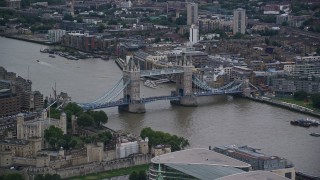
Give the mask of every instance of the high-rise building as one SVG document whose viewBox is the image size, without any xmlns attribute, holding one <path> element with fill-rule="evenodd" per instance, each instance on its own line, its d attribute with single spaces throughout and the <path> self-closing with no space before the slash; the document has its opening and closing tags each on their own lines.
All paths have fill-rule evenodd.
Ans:
<svg viewBox="0 0 320 180">
<path fill-rule="evenodd" d="M 198 42 L 199 40 L 199 30 L 197 26 L 193 24 L 192 23 L 190 30 L 190 35 L 189 37 L 190 43 L 194 44 Z"/>
<path fill-rule="evenodd" d="M 190 26 L 193 24 L 198 25 L 198 4 L 196 3 L 188 3 L 187 6 L 187 25 L 191 25 Z"/>
<path fill-rule="evenodd" d="M 246 28 L 246 13 L 244 9 L 240 8 L 239 8 L 235 10 L 234 9 L 233 25 L 233 34 L 239 33 L 244 34 L 245 34 Z"/>
</svg>

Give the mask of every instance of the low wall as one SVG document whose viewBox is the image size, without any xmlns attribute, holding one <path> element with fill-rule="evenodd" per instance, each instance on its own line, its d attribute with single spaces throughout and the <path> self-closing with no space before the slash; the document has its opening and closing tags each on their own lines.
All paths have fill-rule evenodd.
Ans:
<svg viewBox="0 0 320 180">
<path fill-rule="evenodd" d="M 151 154 L 138 154 L 126 158 L 118 159 L 110 161 L 94 162 L 92 163 L 75 166 L 64 168 L 62 167 L 58 169 L 53 169 L 49 167 L 38 168 L 34 167 L 30 167 L 26 168 L 26 178 L 27 180 L 31 180 L 38 174 L 44 174 L 48 173 L 53 174 L 58 174 L 63 178 L 67 178 L 77 176 L 84 176 L 88 174 L 95 173 L 117 169 L 122 168 L 130 167 L 138 165 L 146 164 L 150 163 L 151 158 Z M 81 161 L 80 158 L 79 161 Z"/>
</svg>

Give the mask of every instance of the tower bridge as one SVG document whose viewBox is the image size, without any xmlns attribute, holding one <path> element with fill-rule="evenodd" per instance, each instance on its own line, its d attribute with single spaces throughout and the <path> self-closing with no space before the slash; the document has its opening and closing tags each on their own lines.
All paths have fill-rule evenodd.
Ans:
<svg viewBox="0 0 320 180">
<path fill-rule="evenodd" d="M 170 68 L 158 69 L 141 71 L 139 64 L 134 63 L 133 59 L 130 59 L 123 69 L 123 77 L 108 91 L 103 94 L 100 98 L 88 103 L 79 103 L 77 104 L 86 110 L 114 107 L 118 106 L 119 109 L 135 113 L 145 113 L 145 104 L 156 101 L 164 100 L 168 100 L 173 103 L 185 106 L 198 106 L 197 97 L 218 95 L 239 94 L 246 92 L 249 88 L 249 83 L 246 81 L 234 81 L 220 88 L 212 88 L 203 81 L 196 77 L 192 72 L 193 67 L 192 63 L 191 56 L 184 55 L 183 59 L 179 60 L 175 66 Z M 175 74 L 176 89 L 166 96 L 159 96 L 144 98 L 140 98 L 140 77 L 148 77 L 162 75 L 168 75 L 170 74 Z M 198 87 L 201 91 L 194 92 L 192 87 Z M 116 99 L 121 93 L 124 95 L 121 99 Z"/>
</svg>

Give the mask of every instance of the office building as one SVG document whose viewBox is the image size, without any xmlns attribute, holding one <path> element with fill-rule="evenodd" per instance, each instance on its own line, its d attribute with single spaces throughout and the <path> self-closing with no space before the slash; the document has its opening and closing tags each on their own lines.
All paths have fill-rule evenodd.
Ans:
<svg viewBox="0 0 320 180">
<path fill-rule="evenodd" d="M 191 26 L 193 24 L 198 25 L 198 4 L 196 3 L 188 3 L 187 6 L 187 25 Z"/>
<path fill-rule="evenodd" d="M 233 34 L 239 33 L 244 34 L 245 34 L 246 30 L 246 13 L 244 9 L 240 8 L 239 8 L 235 10 L 234 9 L 233 25 Z"/>
<path fill-rule="evenodd" d="M 50 29 L 52 30 L 48 30 L 48 37 L 51 42 L 61 42 L 62 35 L 63 37 L 66 33 L 66 30 L 58 29 Z"/>
<path fill-rule="evenodd" d="M 192 23 L 190 30 L 189 40 L 191 44 L 194 44 L 198 42 L 199 40 L 199 31 L 198 27 L 193 24 Z"/>
</svg>

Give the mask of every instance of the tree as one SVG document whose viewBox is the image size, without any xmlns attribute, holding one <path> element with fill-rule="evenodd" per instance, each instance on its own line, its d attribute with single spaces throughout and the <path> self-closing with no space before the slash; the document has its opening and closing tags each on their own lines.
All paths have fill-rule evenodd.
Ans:
<svg viewBox="0 0 320 180">
<path fill-rule="evenodd" d="M 183 16 L 180 17 L 176 19 L 176 24 L 179 25 L 186 25 L 187 23 L 187 18 Z"/>
<path fill-rule="evenodd" d="M 100 124 L 106 123 L 108 122 L 108 118 L 106 113 L 104 111 L 100 110 L 101 111 L 91 111 L 91 113 L 88 113 L 92 116 L 97 127 L 99 127 L 102 125 Z"/>
<path fill-rule="evenodd" d="M 270 45 L 270 41 L 269 38 L 265 38 L 265 42 L 268 47 Z"/>
<path fill-rule="evenodd" d="M 162 38 L 158 37 L 156 38 L 155 39 L 155 43 L 158 43 L 162 40 L 160 39 Z"/>
<path fill-rule="evenodd" d="M 103 33 L 104 29 L 106 29 L 105 25 L 102 23 L 100 23 L 98 27 L 98 31 L 99 33 Z"/>
<path fill-rule="evenodd" d="M 94 124 L 94 120 L 93 117 L 86 113 L 84 113 L 80 115 L 77 119 L 77 121 L 78 125 L 83 127 L 88 126 L 92 126 Z"/>
<path fill-rule="evenodd" d="M 46 141 L 50 144 L 50 146 L 56 149 L 58 149 L 59 145 L 58 143 L 60 140 L 60 144 L 63 137 L 63 131 L 59 128 L 54 126 L 50 126 L 48 130 L 47 128 L 44 132 L 44 137 Z"/>
<path fill-rule="evenodd" d="M 75 103 L 70 103 L 64 108 L 64 112 L 65 111 L 69 110 L 73 114 L 77 116 L 81 115 L 83 113 L 83 109 Z"/>
<path fill-rule="evenodd" d="M 75 19 L 69 14 L 65 14 L 63 18 L 63 20 L 73 21 Z"/>
<path fill-rule="evenodd" d="M 188 140 L 183 138 L 184 137 L 179 137 L 175 135 L 173 135 L 159 131 L 154 131 L 149 127 L 142 129 L 140 135 L 143 139 L 147 137 L 149 138 L 149 146 L 155 146 L 161 144 L 168 144 L 171 146 L 171 150 L 174 151 L 178 151 L 184 148 L 189 145 L 189 144 Z"/>
<path fill-rule="evenodd" d="M 244 35 L 239 32 L 238 32 L 232 37 L 235 39 L 241 39 Z"/>
<path fill-rule="evenodd" d="M 319 55 L 320 57 L 320 48 L 319 46 L 316 50 L 317 55 Z"/>
<path fill-rule="evenodd" d="M 39 174 L 35 176 L 34 180 L 61 180 L 61 176 L 57 174 L 52 174 L 54 175 L 48 174 L 44 174 L 46 175 L 40 174 Z"/>
<path fill-rule="evenodd" d="M 313 104 L 314 107 L 316 108 L 320 108 L 320 93 L 316 93 L 318 94 L 315 94 L 311 96 L 311 100 Z"/>
<path fill-rule="evenodd" d="M 129 179 L 130 180 L 139 180 L 139 176 L 137 172 L 135 171 L 134 171 L 130 174 Z"/>
<path fill-rule="evenodd" d="M 142 170 L 142 171 L 139 172 L 138 177 L 139 180 L 147 180 L 147 176 L 146 172 Z"/>
<path fill-rule="evenodd" d="M 110 132 L 102 132 L 104 133 L 99 133 L 97 139 L 99 141 L 103 142 L 105 144 L 109 144 L 113 136 L 112 135 Z"/>
<path fill-rule="evenodd" d="M 4 180 L 24 180 L 23 176 L 21 174 L 17 173 L 12 173 L 8 174 L 4 176 Z"/>
<path fill-rule="evenodd" d="M 298 100 L 302 100 L 306 99 L 308 95 L 307 92 L 303 91 L 297 91 L 299 92 L 295 92 L 293 98 L 294 96 L 294 99 Z"/>
</svg>

